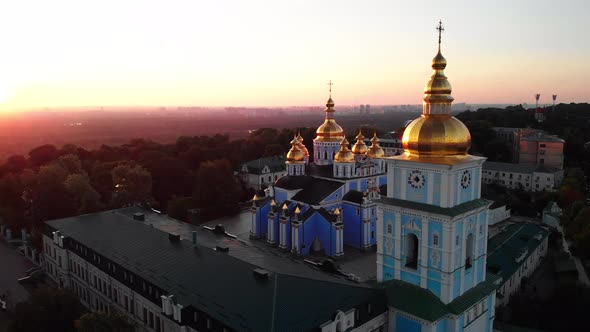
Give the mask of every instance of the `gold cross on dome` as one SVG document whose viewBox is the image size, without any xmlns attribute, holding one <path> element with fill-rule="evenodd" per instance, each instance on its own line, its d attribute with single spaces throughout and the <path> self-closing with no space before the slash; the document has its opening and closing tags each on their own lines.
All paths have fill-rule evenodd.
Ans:
<svg viewBox="0 0 590 332">
<path fill-rule="evenodd" d="M 442 24 L 442 20 L 439 20 L 439 23 L 437 27 L 436 26 L 436 30 L 438 30 L 438 42 L 440 48 L 441 40 L 441 35 L 444 30 L 445 30 Z"/>
<path fill-rule="evenodd" d="M 329 85 L 329 91 L 331 97 L 332 86 L 334 85 L 330 79 L 329 82 L 327 85 Z"/>
</svg>

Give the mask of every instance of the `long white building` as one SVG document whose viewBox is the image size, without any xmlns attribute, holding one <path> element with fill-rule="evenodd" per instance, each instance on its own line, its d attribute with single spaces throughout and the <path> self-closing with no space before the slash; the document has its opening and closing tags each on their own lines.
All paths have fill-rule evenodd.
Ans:
<svg viewBox="0 0 590 332">
<path fill-rule="evenodd" d="M 532 165 L 495 162 L 486 161 L 483 165 L 482 180 L 483 184 L 490 184 L 494 183 L 499 184 L 511 189 L 522 189 L 528 191 L 552 191 L 558 189 L 563 180 L 564 174 L 563 170 L 549 167 Z"/>
</svg>

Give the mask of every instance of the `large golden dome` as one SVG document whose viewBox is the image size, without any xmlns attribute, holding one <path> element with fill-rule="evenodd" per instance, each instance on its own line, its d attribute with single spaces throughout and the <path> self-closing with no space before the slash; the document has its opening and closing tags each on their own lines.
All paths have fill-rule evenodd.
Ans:
<svg viewBox="0 0 590 332">
<path fill-rule="evenodd" d="M 432 68 L 434 72 L 424 90 L 423 107 L 423 113 L 420 118 L 413 120 L 406 128 L 403 135 L 402 142 L 405 153 L 414 156 L 433 156 L 437 157 L 456 156 L 463 156 L 467 154 L 471 144 L 471 137 L 468 129 L 463 123 L 451 115 L 451 104 L 454 99 L 451 95 L 452 89 L 444 73 L 447 63 L 446 59 L 442 55 L 440 47 L 440 32 L 442 32 L 442 24 L 439 24 L 439 51 L 432 61 Z"/>
<path fill-rule="evenodd" d="M 406 152 L 413 155 L 428 156 L 441 156 L 466 155 L 470 147 L 471 137 L 468 129 L 461 121 L 449 115 L 422 115 L 421 117 L 414 120 L 408 125 L 404 132 L 402 140 L 403 147 Z"/>
<path fill-rule="evenodd" d="M 317 141 L 332 142 L 339 142 L 343 140 L 344 134 L 343 129 L 336 122 L 333 117 L 335 111 L 334 106 L 334 102 L 330 96 L 327 102 L 325 111 L 326 115 L 324 123 L 319 127 L 316 131 L 317 136 L 315 140 Z"/>
<path fill-rule="evenodd" d="M 353 162 L 354 160 L 354 155 L 350 150 L 348 147 L 349 143 L 346 138 L 343 138 L 341 142 L 341 147 L 339 151 L 335 154 L 334 159 L 337 162 Z"/>
</svg>

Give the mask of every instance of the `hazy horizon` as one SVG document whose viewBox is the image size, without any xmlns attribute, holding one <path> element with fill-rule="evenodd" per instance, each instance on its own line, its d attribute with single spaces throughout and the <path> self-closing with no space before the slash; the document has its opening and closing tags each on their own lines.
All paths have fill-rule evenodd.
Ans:
<svg viewBox="0 0 590 332">
<path fill-rule="evenodd" d="M 419 3 L 398 5 L 390 1 L 239 1 L 196 2 L 192 1 L 105 1 L 93 3 L 57 0 L 41 4 L 30 1 L 8 2 L 0 5 L 0 36 L 7 47 L 0 57 L 0 111 L 68 107 L 152 107 L 270 107 L 323 106 L 327 97 L 327 80 L 335 81 L 333 96 L 337 105 L 412 105 L 421 103 L 423 88 L 431 74 L 430 62 L 437 49 L 436 23 L 442 18 L 444 27 L 442 51 L 448 62 L 446 73 L 452 85 L 455 101 L 470 104 L 534 104 L 534 93 L 541 93 L 540 104 L 551 105 L 551 94 L 558 94 L 557 103 L 589 102 L 585 81 L 590 73 L 590 44 L 579 42 L 585 38 L 585 18 L 590 8 L 587 1 L 571 1 L 559 6 L 550 1 L 501 1 L 490 3 L 424 1 Z"/>
</svg>

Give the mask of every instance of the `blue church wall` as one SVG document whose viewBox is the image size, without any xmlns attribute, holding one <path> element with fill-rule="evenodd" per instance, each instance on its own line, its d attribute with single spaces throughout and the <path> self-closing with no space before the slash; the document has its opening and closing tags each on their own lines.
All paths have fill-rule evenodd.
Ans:
<svg viewBox="0 0 590 332">
<path fill-rule="evenodd" d="M 477 276 L 476 284 L 477 283 L 478 283 L 485 280 L 485 269 L 484 271 L 485 256 L 483 256 L 478 259 Z"/>
<path fill-rule="evenodd" d="M 460 269 L 453 271 L 453 298 L 460 296 L 460 289 L 461 273 L 461 269 Z"/>
<path fill-rule="evenodd" d="M 410 183 L 406 183 L 406 200 L 408 200 L 416 202 L 427 203 L 428 181 L 432 180 L 425 175 L 424 176 L 424 180 L 425 182 L 422 187 L 418 188 L 411 187 Z M 406 177 L 405 182 L 410 181 Z M 408 176 L 409 178 L 409 173 Z"/>
<path fill-rule="evenodd" d="M 349 184 L 349 190 L 357 190 L 357 181 L 350 181 L 348 182 Z"/>
<path fill-rule="evenodd" d="M 377 232 L 376 230 L 377 226 L 375 225 L 377 224 L 376 220 L 376 216 L 372 216 L 374 217 L 371 217 L 370 225 L 370 229 L 369 230 L 371 233 L 369 239 L 371 245 L 376 245 L 377 241 L 377 237 L 376 236 Z"/>
<path fill-rule="evenodd" d="M 475 274 L 474 270 L 474 266 L 475 262 L 473 262 L 473 264 L 471 268 L 467 269 L 465 269 L 463 284 L 464 285 L 464 289 L 469 289 L 473 287 L 474 275 Z"/>
<path fill-rule="evenodd" d="M 435 330 L 437 332 L 443 332 L 447 331 L 446 327 L 447 323 L 447 320 L 445 319 L 441 319 L 437 324 Z"/>
<path fill-rule="evenodd" d="M 438 206 L 440 206 L 440 199 L 441 185 L 441 181 L 442 175 L 439 173 L 435 173 L 432 175 L 433 189 L 433 193 L 432 204 Z"/>
<path fill-rule="evenodd" d="M 387 266 L 383 266 L 383 279 L 384 281 L 391 280 L 394 278 L 394 271 L 393 267 Z"/>
<path fill-rule="evenodd" d="M 437 270 L 430 269 L 427 271 L 427 275 L 428 279 L 436 281 L 440 281 L 441 279 L 441 272 Z"/>
<path fill-rule="evenodd" d="M 358 216 L 356 211 L 361 207 L 350 204 L 343 202 L 342 207 L 342 212 L 344 227 L 343 232 L 344 244 L 352 246 L 356 248 L 361 248 L 362 231 L 362 227 L 361 218 L 362 210 Z"/>
<path fill-rule="evenodd" d="M 430 280 L 427 281 L 427 289 L 429 290 L 436 295 L 440 297 L 441 295 L 441 283 L 437 281 L 428 279 Z"/>
<path fill-rule="evenodd" d="M 442 248 L 443 239 L 442 236 L 443 235 L 442 228 L 442 223 L 437 221 L 430 220 L 428 224 L 429 236 L 428 242 L 429 246 L 434 246 L 434 245 L 433 241 L 434 237 L 435 232 L 438 236 L 438 248 Z"/>
<path fill-rule="evenodd" d="M 310 218 L 305 221 L 302 226 L 303 232 L 303 237 L 302 241 L 304 242 L 305 246 L 302 251 L 303 256 L 309 254 L 314 240 L 317 236 L 321 245 L 321 249 L 323 249 L 326 255 L 333 256 L 335 255 L 335 230 L 331 223 L 327 221 L 318 213 L 314 213 Z"/>
<path fill-rule="evenodd" d="M 401 280 L 415 285 L 420 286 L 420 277 L 417 273 L 418 270 L 415 272 L 401 271 L 400 274 L 400 278 Z"/>
<path fill-rule="evenodd" d="M 387 231 L 387 225 L 391 225 L 392 232 L 391 234 L 392 236 L 395 232 L 395 213 L 390 211 L 384 211 L 383 216 L 384 222 L 382 223 L 383 227 L 384 228 L 380 231 L 384 234 L 388 234 Z"/>
<path fill-rule="evenodd" d="M 393 194 L 395 198 L 401 198 L 401 179 L 401 169 L 397 168 L 394 169 L 393 184 L 387 184 L 389 185 L 393 185 L 394 190 Z"/>
<path fill-rule="evenodd" d="M 457 332 L 463 332 L 464 330 L 464 321 L 465 323 L 464 316 L 465 316 L 464 314 L 460 314 L 457 319 L 458 324 L 457 325 Z"/>
<path fill-rule="evenodd" d="M 396 319 L 395 323 L 396 331 L 413 332 L 420 332 L 421 330 L 421 325 L 420 323 L 409 318 L 407 318 L 398 314 L 397 314 L 395 319 Z"/>
<path fill-rule="evenodd" d="M 276 214 L 273 220 L 272 219 L 274 233 L 274 237 L 275 243 L 278 243 L 279 239 L 279 216 L 277 215 Z"/>
<path fill-rule="evenodd" d="M 270 210 L 270 202 L 260 208 L 256 216 L 257 230 L 257 234 L 255 234 L 259 237 L 263 237 L 266 236 L 268 228 L 268 214 Z"/>
<path fill-rule="evenodd" d="M 471 176 L 471 184 L 465 188 L 461 185 L 461 177 L 463 176 L 463 172 L 459 173 L 458 178 L 459 197 L 459 201 L 458 204 L 472 200 L 472 187 L 470 187 L 474 185 L 474 176 L 473 171 L 468 171 Z"/>
<path fill-rule="evenodd" d="M 366 191 L 368 186 L 367 185 L 367 179 L 362 179 L 360 182 L 360 187 L 359 191 L 363 191 L 362 192 Z"/>
<path fill-rule="evenodd" d="M 291 219 L 287 219 L 286 228 L 286 236 L 285 243 L 287 249 L 288 247 L 289 251 L 292 247 L 291 242 L 292 244 L 292 230 Z"/>
<path fill-rule="evenodd" d="M 393 256 L 392 256 L 387 255 L 383 257 L 383 264 L 394 267 L 394 260 Z"/>
<path fill-rule="evenodd" d="M 477 196 L 477 194 L 481 185 L 481 169 L 478 168 L 473 170 L 473 175 L 472 184 L 474 187 L 474 193 L 475 197 L 473 197 L 474 200 Z"/>
</svg>

